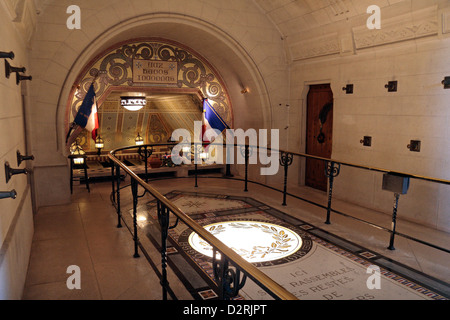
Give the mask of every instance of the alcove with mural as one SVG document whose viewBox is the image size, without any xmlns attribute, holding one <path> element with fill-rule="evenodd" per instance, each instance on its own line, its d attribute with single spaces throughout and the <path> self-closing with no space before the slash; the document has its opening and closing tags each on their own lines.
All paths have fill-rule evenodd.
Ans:
<svg viewBox="0 0 450 320">
<path fill-rule="evenodd" d="M 166 143 L 170 138 L 173 130 L 181 128 L 186 129 L 193 133 L 194 121 L 202 121 L 202 99 L 207 98 L 209 102 L 231 129 L 233 125 L 233 116 L 231 102 L 224 84 L 219 74 L 209 62 L 199 54 L 179 43 L 167 40 L 151 38 L 152 39 L 137 39 L 118 44 L 106 50 L 93 59 L 81 73 L 73 86 L 68 102 L 66 117 L 66 132 L 74 119 L 90 86 L 94 84 L 98 110 L 99 126 L 98 133 L 104 141 L 103 153 L 117 148 L 134 145 L 136 137 L 141 136 L 146 144 Z M 78 143 L 88 155 L 97 153 L 95 142 L 86 129 L 78 137 Z M 143 99 L 142 107 L 135 110 L 129 110 L 123 106 L 123 97 Z"/>
</svg>

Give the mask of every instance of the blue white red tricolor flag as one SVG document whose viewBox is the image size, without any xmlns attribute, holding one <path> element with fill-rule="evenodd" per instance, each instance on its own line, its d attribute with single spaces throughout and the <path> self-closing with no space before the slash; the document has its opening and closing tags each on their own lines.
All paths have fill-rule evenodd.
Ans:
<svg viewBox="0 0 450 320">
<path fill-rule="evenodd" d="M 93 102 L 91 114 L 89 118 L 85 129 L 91 132 L 92 139 L 95 141 L 97 137 L 97 134 L 99 126 L 96 97 L 94 95 L 94 102 Z"/>
<path fill-rule="evenodd" d="M 96 96 L 94 87 L 94 83 L 92 83 L 80 107 L 73 123 L 72 123 L 66 139 L 66 145 L 70 147 L 84 128 L 91 132 L 93 140 L 96 141 L 97 133 L 99 126 L 97 110 Z"/>
<path fill-rule="evenodd" d="M 203 118 L 202 137 L 203 145 L 206 146 L 212 142 L 214 136 L 213 132 L 208 132 L 209 129 L 213 129 L 217 130 L 222 133 L 230 127 L 226 123 L 216 111 L 209 103 L 207 99 L 203 99 Z"/>
</svg>

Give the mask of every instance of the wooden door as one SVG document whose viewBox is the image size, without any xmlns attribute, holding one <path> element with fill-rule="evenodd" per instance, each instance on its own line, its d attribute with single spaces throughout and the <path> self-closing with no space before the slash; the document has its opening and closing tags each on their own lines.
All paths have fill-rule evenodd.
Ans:
<svg viewBox="0 0 450 320">
<path fill-rule="evenodd" d="M 331 158 L 332 150 L 333 112 L 333 94 L 329 84 L 315 85 L 310 86 L 310 90 L 307 99 L 307 130 L 306 153 L 325 158 Z M 305 184 L 313 188 L 324 191 L 327 191 L 327 179 L 325 175 L 325 162 L 313 159 L 307 159 L 306 164 L 306 171 Z"/>
</svg>

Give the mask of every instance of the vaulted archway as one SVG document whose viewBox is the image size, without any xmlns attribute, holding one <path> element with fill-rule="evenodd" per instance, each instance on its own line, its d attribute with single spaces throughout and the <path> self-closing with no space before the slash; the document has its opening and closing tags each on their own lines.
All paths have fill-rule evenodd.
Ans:
<svg viewBox="0 0 450 320">
<path fill-rule="evenodd" d="M 231 128 L 233 125 L 233 113 L 231 101 L 221 76 L 206 59 L 187 46 L 170 40 L 155 38 L 142 38 L 122 42 L 110 47 L 90 61 L 80 74 L 74 84 L 67 103 L 66 120 L 66 132 L 73 120 L 90 86 L 94 84 L 99 109 L 100 131 L 107 143 L 107 150 L 132 144 L 137 133 L 144 134 L 147 142 L 152 143 L 166 142 L 173 130 L 180 128 L 191 129 L 194 121 L 201 121 L 201 98 L 207 98 L 215 109 Z M 144 95 L 149 103 L 139 112 L 128 112 L 120 107 L 120 94 Z M 95 150 L 94 140 L 88 138 L 88 132 L 83 130 L 80 141 L 83 149 L 87 151 Z"/>
</svg>

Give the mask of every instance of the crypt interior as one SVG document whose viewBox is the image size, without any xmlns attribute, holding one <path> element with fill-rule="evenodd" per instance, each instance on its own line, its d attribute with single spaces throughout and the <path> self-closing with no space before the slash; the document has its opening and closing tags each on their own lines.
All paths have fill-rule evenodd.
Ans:
<svg viewBox="0 0 450 320">
<path fill-rule="evenodd" d="M 81 1 L 77 5 L 67 0 L 1 0 L 0 65 L 0 98 L 0 300 L 272 300 L 448 300 L 450 296 L 450 35 L 450 1 L 446 0 L 169 0 L 111 0 Z M 227 135 L 222 146 L 207 154 L 207 146 L 195 143 L 208 107 L 227 129 L 245 138 L 235 142 Z M 98 121 L 97 140 L 84 128 L 72 142 L 68 135 L 91 86 L 94 90 Z M 193 140 L 175 153 L 181 141 L 172 136 L 180 128 Z M 370 270 L 379 271 L 381 287 L 370 288 Z M 77 272 L 81 273 L 81 288 L 77 287 Z M 267 175 L 269 165 L 278 169 Z M 175 163 L 179 155 L 187 162 Z"/>
</svg>

